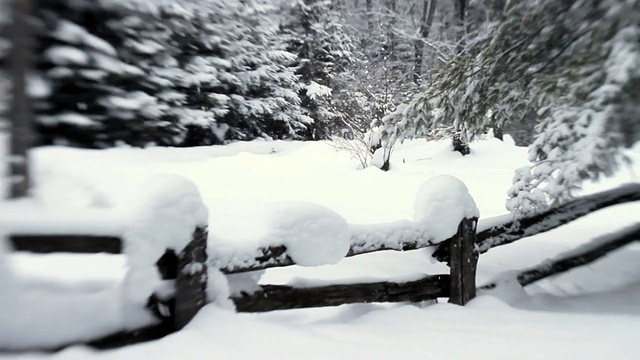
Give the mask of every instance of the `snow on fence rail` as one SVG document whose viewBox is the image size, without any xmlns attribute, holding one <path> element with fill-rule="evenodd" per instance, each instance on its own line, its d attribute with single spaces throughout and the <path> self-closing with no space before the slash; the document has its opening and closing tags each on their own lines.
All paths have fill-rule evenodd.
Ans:
<svg viewBox="0 0 640 360">
<path fill-rule="evenodd" d="M 477 218 L 464 218 L 459 224 L 456 234 L 452 236 L 450 244 L 452 264 L 450 274 L 429 275 L 417 280 L 405 282 L 382 282 L 355 284 L 341 284 L 313 287 L 300 287 L 284 285 L 261 285 L 249 292 L 242 292 L 230 296 L 237 310 L 245 312 L 257 312 L 312 307 L 333 306 L 354 303 L 385 302 L 416 302 L 436 299 L 443 297 L 449 297 L 449 302 L 456 304 L 463 305 L 475 297 L 476 289 L 475 276 L 478 257 L 478 253 L 475 247 L 475 237 Z M 251 267 L 237 270 L 250 271 Z"/>
<path fill-rule="evenodd" d="M 419 196 L 415 204 L 428 204 L 427 199 L 435 201 L 436 205 L 430 205 L 433 216 L 426 216 L 427 223 L 407 221 L 371 226 L 351 226 L 350 247 L 345 257 L 385 250 L 403 251 L 431 247 L 435 249 L 433 257 L 440 261 L 449 263 L 451 275 L 428 276 L 417 281 L 400 284 L 387 282 L 350 285 L 332 285 L 314 288 L 297 288 L 289 286 L 265 285 L 251 295 L 236 295 L 233 299 L 239 311 L 260 311 L 315 306 L 326 306 L 363 301 L 363 294 L 369 294 L 370 301 L 413 301 L 417 298 L 426 299 L 437 297 L 449 296 L 452 302 L 463 304 L 475 295 L 475 272 L 478 255 L 494 247 L 508 244 L 523 238 L 551 230 L 606 207 L 640 200 L 640 184 L 627 184 L 618 188 L 583 197 L 533 216 L 515 221 L 507 220 L 476 233 L 475 219 L 467 211 L 455 234 L 449 237 L 443 236 L 447 232 L 435 231 L 431 227 L 438 219 L 437 214 L 450 219 L 454 218 L 443 209 L 456 209 L 456 205 L 438 206 L 438 195 Z M 589 245 L 519 273 L 516 280 L 523 286 L 578 266 L 587 264 L 622 246 L 640 239 L 639 224 L 596 240 Z M 234 274 L 297 264 L 288 254 L 286 245 L 273 245 L 256 249 L 252 253 L 236 254 L 232 257 L 212 257 L 211 264 L 226 274 Z M 452 191 L 428 182 L 422 187 L 436 191 L 443 196 L 451 195 Z M 454 196 L 450 198 L 458 204 L 466 202 Z M 494 283 L 481 287 L 485 289 L 496 287 Z M 446 179 L 449 184 L 456 184 L 456 180 Z M 453 194 L 467 193 L 453 190 Z M 465 263 L 474 264 L 463 269 Z M 463 240 L 474 238 L 474 243 Z M 417 291 L 419 286 L 424 292 Z"/>
<path fill-rule="evenodd" d="M 479 215 L 476 205 L 463 182 L 454 177 L 445 175 L 432 178 L 422 184 L 418 191 L 414 205 L 414 221 L 403 220 L 385 224 L 367 225 L 352 225 L 345 230 L 349 238 L 343 238 L 345 253 L 336 259 L 385 250 L 405 251 L 438 246 L 443 243 L 447 244 L 456 237 L 457 230 L 462 219 L 477 219 Z M 225 254 L 211 253 L 210 265 L 226 274 L 232 274 L 300 264 L 291 254 L 290 244 L 286 244 L 276 236 L 272 236 L 273 240 L 269 241 L 270 245 L 240 253 L 234 252 Z M 339 216 L 323 208 L 316 208 L 313 217 L 333 217 Z M 306 220 L 295 214 L 301 209 L 293 207 L 287 215 L 292 217 L 286 220 L 293 223 Z M 323 233 L 322 238 L 327 241 L 336 241 L 336 238 L 344 235 L 326 235 L 326 227 L 317 230 Z M 302 237 L 317 236 L 307 232 Z M 307 246 L 310 244 L 306 241 L 300 245 Z M 315 226 L 311 221 L 308 225 Z M 317 247 L 311 247 L 312 252 Z"/>
<path fill-rule="evenodd" d="M 139 207 L 124 216 L 103 211 L 97 213 L 85 212 L 71 216 L 55 213 L 41 214 L 41 219 L 33 219 L 40 212 L 22 208 L 24 203 L 6 204 L 0 224 L 0 233 L 7 241 L 0 243 L 0 294 L 6 294 L 15 283 L 5 261 L 7 242 L 16 251 L 47 253 L 59 251 L 81 253 L 101 252 L 126 255 L 129 267 L 123 286 L 125 302 L 136 306 L 124 308 L 125 312 L 147 308 L 158 318 L 152 325 L 135 328 L 128 324 L 122 331 L 96 340 L 62 341 L 30 347 L 0 342 L 0 350 L 56 348 L 80 342 L 99 347 L 112 347 L 160 337 L 183 327 L 208 300 L 207 295 L 229 297 L 238 311 L 250 312 L 338 305 L 359 302 L 382 302 L 421 301 L 449 296 L 450 302 L 463 305 L 476 295 L 475 273 L 479 254 L 491 248 L 558 227 L 594 211 L 613 205 L 640 200 L 640 183 L 584 197 L 516 223 L 508 222 L 477 232 L 478 211 L 464 184 L 455 178 L 444 176 L 423 183 L 416 198 L 414 220 L 369 226 L 349 226 L 339 215 L 317 205 L 280 204 L 272 217 L 273 230 L 268 237 L 268 245 L 245 253 L 227 255 L 218 253 L 218 249 L 207 249 L 207 211 L 194 184 L 178 176 L 163 175 L 145 185 Z M 433 256 L 449 263 L 451 273 L 431 275 L 409 282 L 383 282 L 305 287 L 282 285 L 257 285 L 250 291 L 216 293 L 233 277 L 253 277 L 256 271 L 278 266 L 334 264 L 343 258 L 384 250 L 406 251 L 428 247 L 436 249 Z M 605 254 L 640 238 L 640 224 L 601 238 L 585 246 L 517 274 L 517 280 L 522 286 L 597 259 Z M 215 276 L 209 285 L 208 274 L 216 274 L 216 269 L 228 276 Z M 493 283 L 480 288 L 489 289 L 497 285 Z M 208 284 L 214 291 L 207 291 Z"/>
<path fill-rule="evenodd" d="M 477 241 L 480 253 L 484 253 L 495 247 L 506 245 L 518 240 L 552 230 L 594 212 L 608 207 L 636 201 L 640 201 L 640 183 L 629 183 L 613 189 L 582 197 L 534 215 L 514 221 L 509 217 L 507 221 L 478 232 Z M 433 255 L 438 261 L 444 262 L 448 261 L 448 254 L 447 241 L 443 241 Z"/>
<path fill-rule="evenodd" d="M 570 270 L 580 266 L 587 265 L 603 257 L 611 252 L 615 251 L 631 243 L 640 241 L 640 223 L 636 223 L 616 232 L 598 237 L 589 242 L 569 251 L 558 255 L 551 259 L 548 259 L 533 267 L 515 272 L 511 271 L 505 274 L 499 275 L 497 279 L 479 288 L 481 290 L 490 290 L 496 288 L 499 283 L 516 281 L 522 287 L 529 285 L 535 282 Z"/>
<path fill-rule="evenodd" d="M 436 245 L 448 239 L 452 262 L 450 274 L 427 276 L 419 280 L 401 283 L 393 282 L 384 282 L 313 287 L 298 287 L 283 285 L 256 285 L 248 291 L 240 291 L 230 296 L 238 311 L 254 312 L 309 307 L 330 306 L 361 302 L 391 302 L 432 300 L 441 297 L 449 297 L 452 303 L 463 305 L 475 296 L 475 276 L 478 254 L 475 245 L 475 240 L 478 210 L 465 185 L 459 180 L 450 176 L 439 176 L 426 181 L 418 191 L 414 207 L 414 220 L 371 226 L 353 226 L 349 229 L 344 221 L 340 221 L 328 209 L 316 208 L 311 211 L 309 207 L 287 212 L 290 217 L 286 219 L 284 229 L 278 230 L 270 245 L 245 253 L 225 257 L 215 253 L 215 249 L 210 249 L 211 257 L 210 266 L 230 275 L 283 266 L 298 265 L 320 265 L 322 261 L 310 260 L 319 250 L 317 246 L 323 241 L 299 241 L 300 237 L 306 240 L 317 238 L 326 241 L 337 241 L 335 254 L 330 256 L 323 255 L 326 264 L 332 264 L 343 258 L 384 250 L 412 250 Z M 326 237 L 327 227 L 306 220 L 310 218 L 324 218 L 322 224 L 331 223 L 335 229 Z M 302 245 L 308 254 L 297 247 Z"/>
<path fill-rule="evenodd" d="M 207 210 L 202 202 L 197 188 L 187 180 L 174 175 L 161 175 L 151 179 L 140 192 L 141 197 L 138 208 L 126 213 L 110 211 L 84 211 L 70 216 L 63 211 L 53 212 L 31 203 L 22 202 L 1 204 L 3 217 L 0 221 L 1 236 L 5 241 L 0 246 L 0 259 L 12 251 L 24 251 L 43 254 L 59 252 L 125 254 L 128 268 L 122 287 L 121 331 L 104 333 L 99 323 L 91 331 L 94 337 L 78 339 L 64 331 L 32 340 L 27 336 L 15 337 L 20 321 L 5 323 L 0 330 L 0 351 L 44 349 L 56 349 L 75 343 L 84 343 L 99 348 L 113 347 L 161 337 L 184 327 L 206 303 L 207 265 Z M 6 265 L 1 267 L 0 293 L 9 301 L 0 301 L 0 312 L 15 311 L 18 315 L 24 311 L 20 303 L 21 291 L 31 291 L 15 285 L 12 272 Z"/>
</svg>

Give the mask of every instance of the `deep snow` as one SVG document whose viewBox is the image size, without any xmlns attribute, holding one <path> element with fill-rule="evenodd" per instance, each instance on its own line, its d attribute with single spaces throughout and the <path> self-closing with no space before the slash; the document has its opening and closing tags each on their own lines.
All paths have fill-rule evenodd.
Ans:
<svg viewBox="0 0 640 360">
<path fill-rule="evenodd" d="M 113 359 L 237 358 L 334 359 L 368 358 L 373 359 L 535 359 L 600 358 L 635 359 L 640 357 L 637 335 L 640 331 L 640 247 L 633 244 L 591 265 L 527 287 L 525 291 L 507 284 L 499 291 L 480 297 L 464 308 L 446 304 L 423 306 L 411 304 L 359 304 L 331 308 L 282 311 L 265 314 L 237 314 L 213 305 L 206 307 L 185 330 L 158 341 L 101 353 L 77 346 L 53 355 L 36 354 L 4 355 L 0 358 Z M 504 213 L 504 198 L 515 169 L 525 164 L 527 150 L 489 138 L 473 145 L 473 155 L 464 157 L 450 151 L 448 143 L 415 141 L 400 145 L 392 158 L 392 170 L 386 173 L 374 168 L 356 170 L 357 164 L 325 143 L 256 142 L 187 149 L 116 149 L 97 151 L 50 147 L 34 151 L 35 197 L 43 206 L 69 213 L 136 208 L 140 188 L 151 176 L 161 173 L 178 174 L 193 181 L 209 210 L 210 252 L 229 255 L 265 244 L 282 219 L 267 211 L 280 202 L 313 202 L 347 221 L 352 231 L 366 224 L 413 224 L 416 196 L 422 183 L 438 175 L 450 175 L 461 179 L 478 207 L 481 220 Z M 67 331 L 74 334 L 88 334 L 94 323 L 104 321 L 101 331 L 114 327 L 121 310 L 114 296 L 125 278 L 125 263 L 120 256 L 93 255 L 87 256 L 57 255 L 46 257 L 21 254 L 9 256 L 9 262 L 23 287 L 32 294 L 19 312 L 0 312 L 0 337 L 10 321 L 18 330 L 11 333 L 17 342 L 45 338 Z M 637 221 L 640 204 L 626 204 L 601 211 L 559 229 L 482 254 L 478 271 L 479 285 L 506 271 L 528 267 L 591 239 Z M 293 283 L 304 284 L 416 278 L 422 274 L 448 272 L 444 264 L 432 264 L 425 249 L 406 253 L 384 252 L 349 258 L 330 266 L 281 268 L 268 270 L 261 276 L 236 280 L 230 290 L 242 283 Z M 623 170 L 616 178 L 585 186 L 585 193 L 609 188 L 621 183 L 638 180 L 633 171 L 639 166 Z M 34 306 L 56 316 L 29 316 Z M 640 159 L 638 148 L 630 156 Z M 46 317 L 56 321 L 43 322 Z"/>
</svg>

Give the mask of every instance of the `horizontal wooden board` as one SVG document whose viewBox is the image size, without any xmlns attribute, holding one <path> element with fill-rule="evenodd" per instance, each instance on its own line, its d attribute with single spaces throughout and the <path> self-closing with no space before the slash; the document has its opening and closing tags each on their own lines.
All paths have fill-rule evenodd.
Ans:
<svg viewBox="0 0 640 360">
<path fill-rule="evenodd" d="M 57 252 L 74 253 L 101 253 L 118 254 L 122 253 L 122 242 L 120 238 L 111 236 L 85 235 L 51 235 L 29 234 L 21 234 L 19 235 L 11 235 L 9 238 L 14 251 L 21 251 L 44 254 Z"/>
<path fill-rule="evenodd" d="M 284 285 L 262 285 L 261 289 L 251 294 L 243 294 L 232 297 L 238 312 L 260 312 L 278 310 L 315 307 L 336 306 L 355 303 L 390 302 L 416 302 L 450 296 L 450 274 L 427 276 L 418 280 L 400 283 L 394 282 L 385 282 L 333 285 L 314 287 L 295 287 Z"/>
</svg>

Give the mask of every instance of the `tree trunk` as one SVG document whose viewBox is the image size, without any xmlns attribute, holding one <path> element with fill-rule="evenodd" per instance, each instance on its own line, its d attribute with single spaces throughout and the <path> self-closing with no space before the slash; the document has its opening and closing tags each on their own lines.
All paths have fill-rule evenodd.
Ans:
<svg viewBox="0 0 640 360">
<path fill-rule="evenodd" d="M 456 39 L 458 43 L 457 49 L 459 54 L 463 49 L 463 43 L 465 31 L 465 26 L 466 8 L 467 0 L 454 0 L 454 24 L 456 35 Z"/>
<path fill-rule="evenodd" d="M 457 54 L 462 53 L 464 46 L 465 21 L 466 7 L 467 0 L 453 0 L 455 13 L 454 16 L 454 26 L 456 34 L 457 46 Z M 459 130 L 461 129 L 455 128 L 457 133 L 452 136 L 452 143 L 454 151 L 460 152 L 462 155 L 466 155 L 470 154 L 470 148 L 467 142 L 460 135 Z"/>
<path fill-rule="evenodd" d="M 470 148 L 468 144 L 464 141 L 463 141 L 461 136 L 459 134 L 455 134 L 452 138 L 452 142 L 453 150 L 462 154 L 462 155 L 466 155 L 470 154 Z"/>
<path fill-rule="evenodd" d="M 492 130 L 493 128 L 493 134 L 495 138 L 500 140 L 502 141 L 504 140 L 504 136 L 503 132 L 502 127 L 496 124 L 493 124 Z"/>
<path fill-rule="evenodd" d="M 396 60 L 396 46 L 395 27 L 397 0 L 387 0 L 386 3 L 388 16 L 387 29 L 387 52 L 390 60 Z"/>
<path fill-rule="evenodd" d="M 506 2 L 508 2 L 505 0 L 489 0 L 488 3 L 488 7 L 489 15 L 488 17 L 490 21 L 494 21 L 499 19 L 500 15 L 505 11 Z"/>
<path fill-rule="evenodd" d="M 372 5 L 372 0 L 366 0 L 366 12 L 367 24 L 367 28 L 369 32 L 369 34 L 372 34 L 373 26 L 373 21 L 372 17 L 373 13 L 372 9 L 373 3 Z"/>
<path fill-rule="evenodd" d="M 32 127 L 32 110 L 27 90 L 27 76 L 31 68 L 31 51 L 33 39 L 29 22 L 32 0 L 13 0 L 13 20 L 10 31 L 12 45 L 9 56 L 9 69 L 11 81 L 12 94 L 10 106 L 10 118 L 11 126 L 9 168 L 10 174 L 10 198 L 18 198 L 27 196 L 30 188 L 30 179 L 28 169 L 28 152 L 33 142 Z"/>
<path fill-rule="evenodd" d="M 424 0 L 423 5 L 423 9 L 420 24 L 419 38 L 414 41 L 414 66 L 413 77 L 414 83 L 418 84 L 420 81 L 422 73 L 423 56 L 424 48 L 424 41 L 428 38 L 432 25 L 437 4 L 437 0 Z"/>
<path fill-rule="evenodd" d="M 335 306 L 354 303 L 391 302 L 417 302 L 449 296 L 450 275 L 436 275 L 434 276 L 427 276 L 419 280 L 402 283 L 390 282 L 383 282 L 341 285 L 333 285 L 305 288 L 299 288 L 281 285 L 263 285 L 260 290 L 252 294 L 231 297 L 238 312 L 261 312 L 277 310 L 318 307 Z"/>
</svg>

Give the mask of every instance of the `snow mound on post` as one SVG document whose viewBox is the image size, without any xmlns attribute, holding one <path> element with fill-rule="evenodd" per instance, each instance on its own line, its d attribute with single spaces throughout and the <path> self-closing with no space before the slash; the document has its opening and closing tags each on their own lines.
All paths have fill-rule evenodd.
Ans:
<svg viewBox="0 0 640 360">
<path fill-rule="evenodd" d="M 269 245 L 286 245 L 287 253 L 295 263 L 301 266 L 314 266 L 335 264 L 345 257 L 350 247 L 350 239 L 349 228 L 346 220 L 332 210 L 316 204 L 301 202 L 272 203 L 268 209 L 267 224 L 271 230 L 266 237 Z"/>
<path fill-rule="evenodd" d="M 143 185 L 138 193 L 130 224 L 125 231 L 124 240 L 124 251 L 127 256 L 128 272 L 125 281 L 125 296 L 131 301 L 137 304 L 144 303 L 160 284 L 160 276 L 155 264 L 160 259 L 167 249 L 172 249 L 178 254 L 192 239 L 194 231 L 197 227 L 206 227 L 208 220 L 208 210 L 202 201 L 198 188 L 190 181 L 178 175 L 163 174 L 154 176 Z"/>
<path fill-rule="evenodd" d="M 461 221 L 465 218 L 479 218 L 479 211 L 465 184 L 457 178 L 449 175 L 442 175 L 429 179 L 423 183 L 418 190 L 414 205 L 414 221 L 421 224 L 426 227 L 436 240 L 441 241 L 447 239 L 455 234 Z"/>
</svg>

